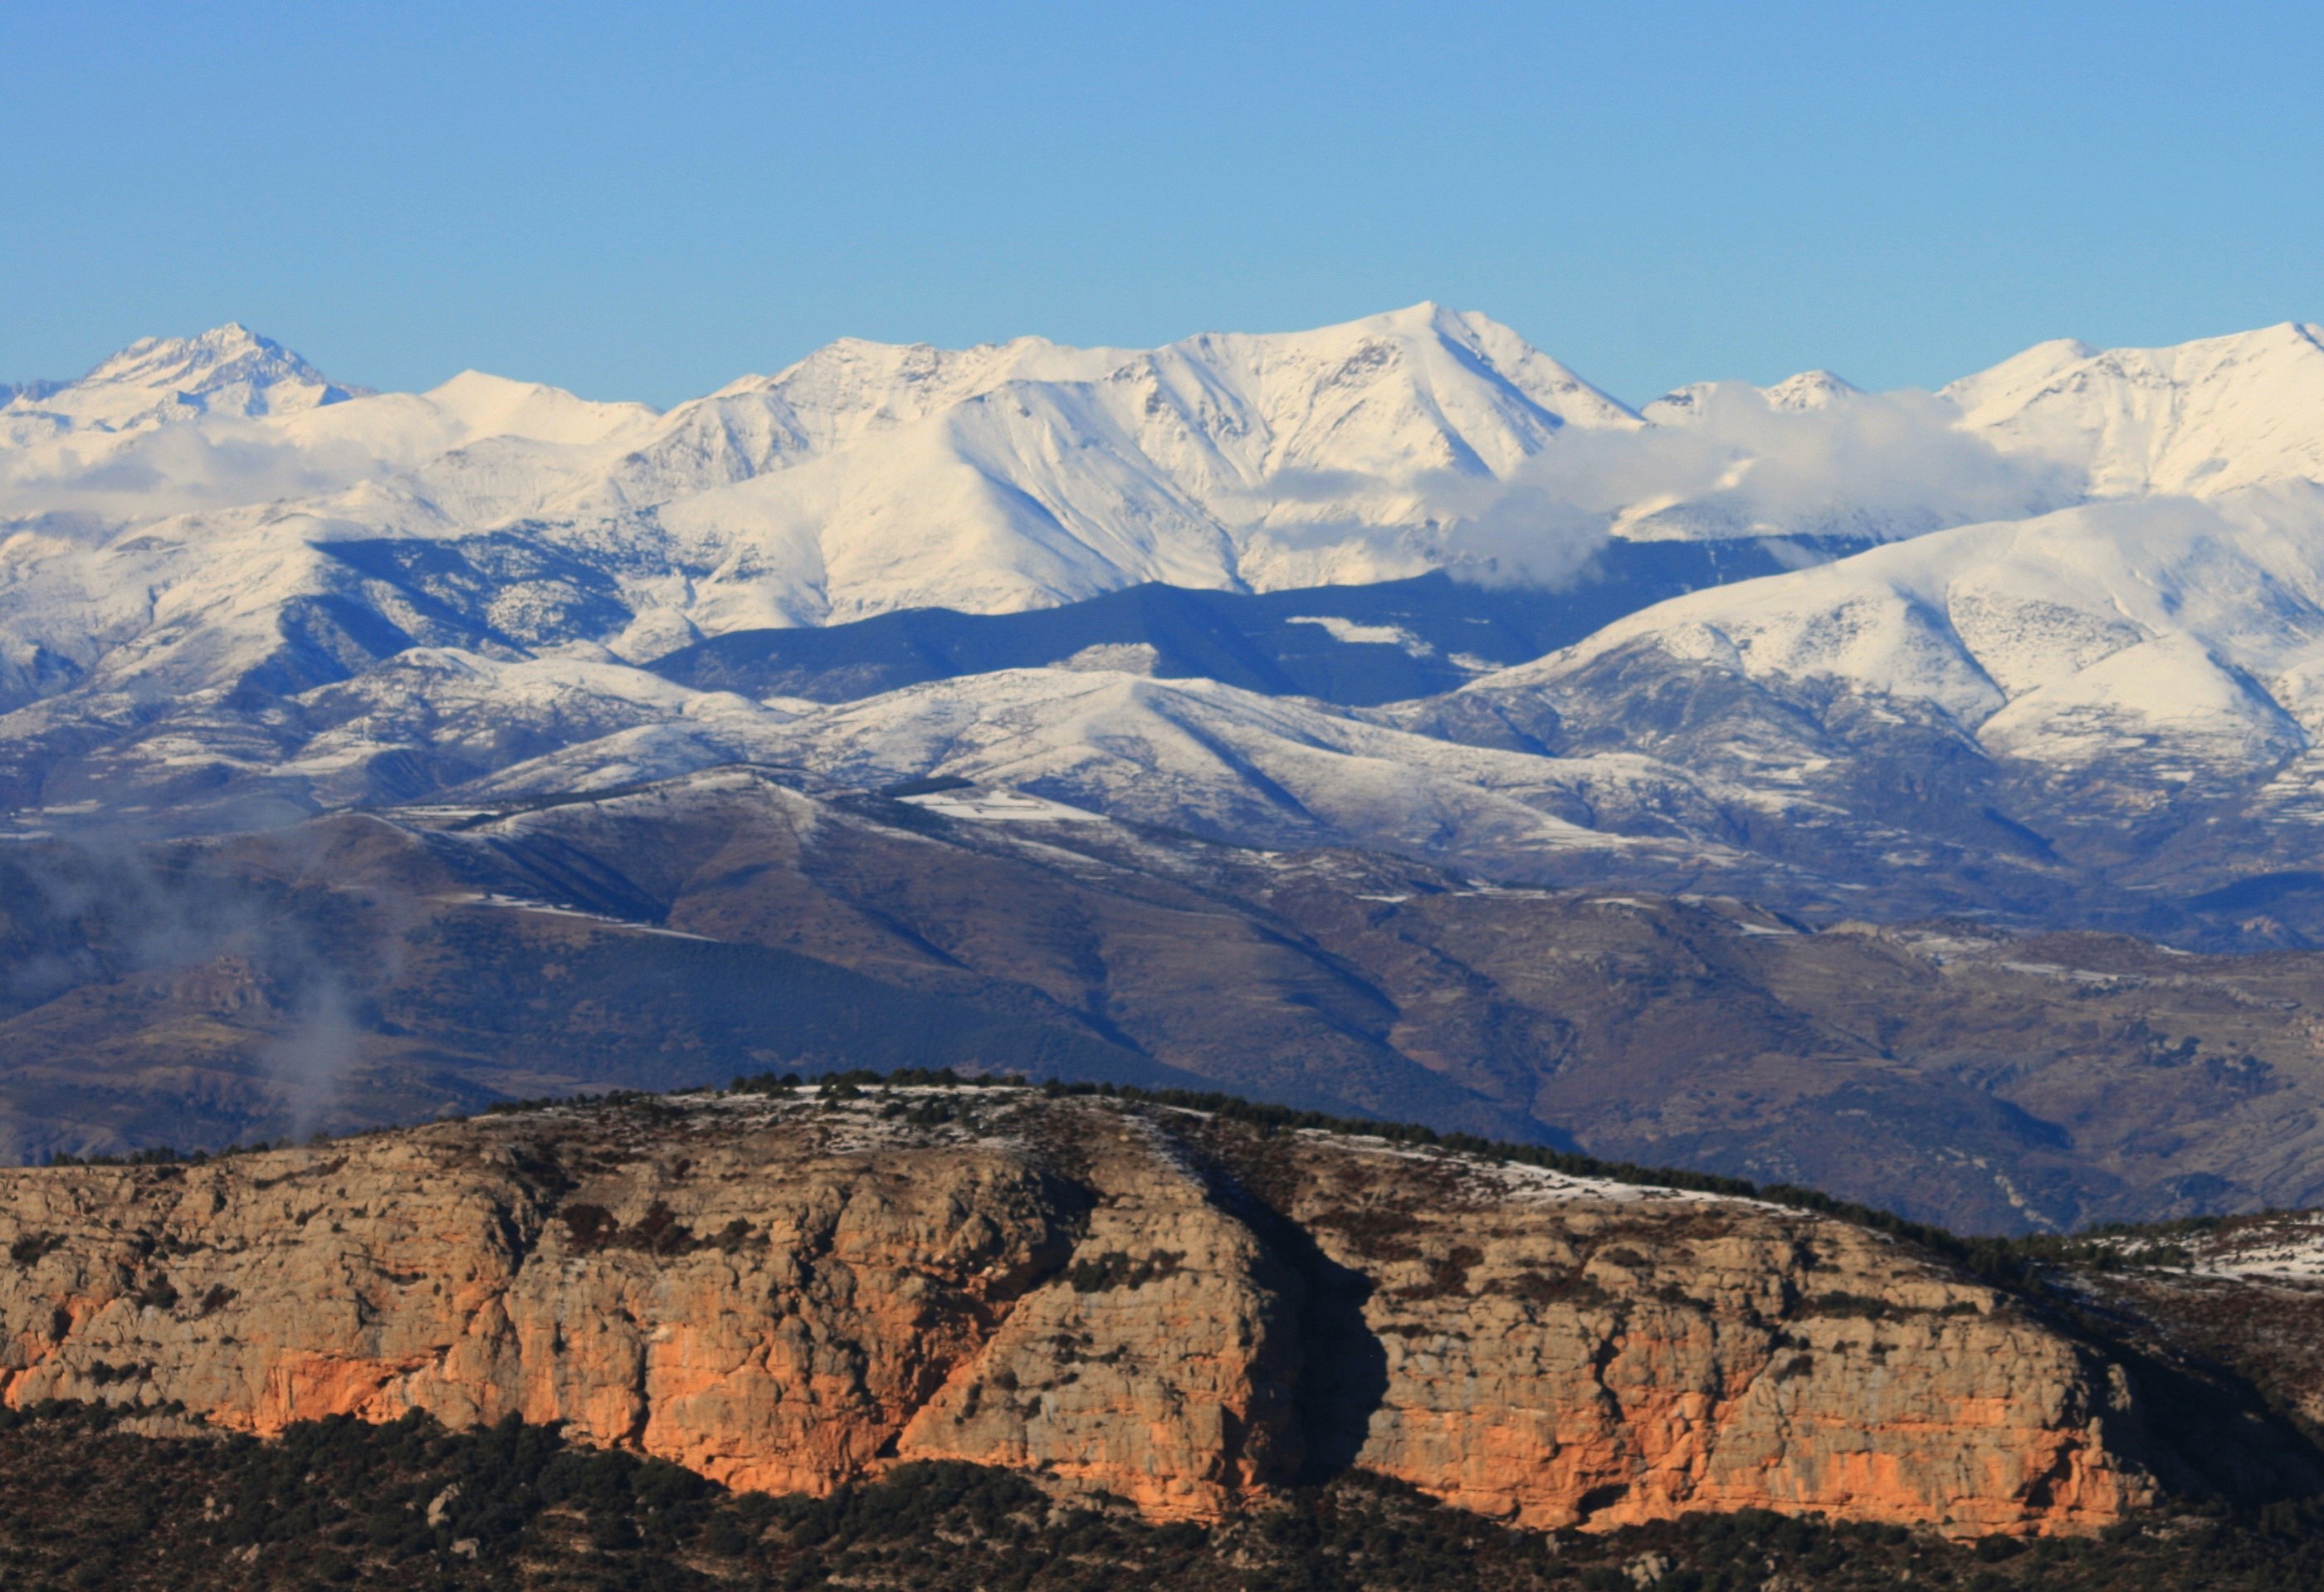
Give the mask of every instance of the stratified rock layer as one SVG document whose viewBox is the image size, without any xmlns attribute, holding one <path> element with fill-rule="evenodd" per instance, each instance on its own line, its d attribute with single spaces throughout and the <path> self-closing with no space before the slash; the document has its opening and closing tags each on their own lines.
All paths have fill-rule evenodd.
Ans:
<svg viewBox="0 0 2324 1592">
<path fill-rule="evenodd" d="M 417 1407 L 456 1427 L 516 1414 L 670 1459 L 735 1486 L 821 1492 L 901 1459 L 959 1458 L 1124 1495 L 1157 1517 L 1206 1518 L 1272 1487 L 1360 1464 L 1466 1508 L 1532 1526 L 1607 1525 L 1744 1505 L 1933 1526 L 1957 1533 L 2072 1532 L 2099 1527 L 2154 1495 L 2134 1381 L 2121 1369 L 2000 1295 L 1862 1229 L 1759 1203 L 1628 1187 L 1316 1134 L 1269 1134 L 1191 1114 L 996 1090 L 913 1092 L 829 1104 L 742 1097 L 540 1110 L 191 1164 L 0 1173 L 0 1397 L 181 1404 L 219 1425 L 262 1433 L 332 1413 L 386 1420 Z"/>
</svg>

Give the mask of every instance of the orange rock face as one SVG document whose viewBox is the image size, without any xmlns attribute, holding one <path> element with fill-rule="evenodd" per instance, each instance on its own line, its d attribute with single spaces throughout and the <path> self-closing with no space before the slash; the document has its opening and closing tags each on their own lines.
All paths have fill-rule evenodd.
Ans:
<svg viewBox="0 0 2324 1592">
<path fill-rule="evenodd" d="M 1386 1392 L 1368 1422 L 1360 1462 L 1457 1505 L 1536 1527 L 1623 1525 L 1695 1511 L 1752 1507 L 1932 1526 L 1959 1534 L 2089 1531 L 2153 1498 L 2152 1478 L 2117 1450 L 2109 1428 L 2132 1413 L 2102 1365 L 1988 1288 L 1942 1275 L 1877 1235 L 1742 1201 L 1628 1192 L 1577 1200 L 1565 1181 L 1520 1168 L 1360 1167 L 1302 1146 L 1287 1207 L 1333 1260 L 1370 1282 L 1364 1319 L 1384 1351 Z"/>
<path fill-rule="evenodd" d="M 834 1103 L 733 1099 L 537 1111 L 178 1167 L 35 1169 L 0 1173 L 0 1397 L 182 1405 L 218 1425 L 264 1434 L 325 1413 L 384 1420 L 420 1408 L 456 1427 L 516 1415 L 669 1459 L 736 1487 L 820 1492 L 904 1459 L 964 1459 L 1123 1496 L 1157 1517 L 1208 1518 L 1268 1489 L 1356 1464 L 1459 1505 L 1530 1526 L 1604 1526 L 1743 1505 L 1931 1526 L 1962 1534 L 2089 1531 L 2154 1495 L 2135 1451 L 2136 1401 L 2122 1372 L 1998 1295 L 1858 1228 L 1753 1203 L 1639 1190 L 1311 1135 L 1269 1136 L 1192 1116 L 989 1090 Z"/>
</svg>

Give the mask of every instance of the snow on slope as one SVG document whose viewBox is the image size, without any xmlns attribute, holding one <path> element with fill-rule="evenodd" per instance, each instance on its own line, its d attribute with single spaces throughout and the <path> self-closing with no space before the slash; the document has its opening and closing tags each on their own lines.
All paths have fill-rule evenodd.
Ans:
<svg viewBox="0 0 2324 1592">
<path fill-rule="evenodd" d="M 2262 769 L 2324 736 L 2324 490 L 2304 486 L 2237 494 L 2206 502 L 2180 499 L 2091 504 L 2024 521 L 1968 527 L 1876 548 L 1835 563 L 1682 596 L 1614 622 L 1572 649 L 1480 679 L 1466 690 L 1488 695 L 1550 686 L 1619 649 L 1646 644 L 1674 658 L 1711 665 L 1802 690 L 1820 683 L 1865 695 L 1931 704 L 1993 753 L 2063 765 L 2136 750 L 2181 768 Z"/>
<path fill-rule="evenodd" d="M 614 661 L 577 658 L 497 658 L 456 648 L 413 647 L 350 679 L 272 698 L 265 713 L 250 714 L 231 691 L 191 690 L 165 704 L 96 691 L 86 706 L 111 718 L 119 733 L 92 743 L 90 716 L 55 698 L 0 716 L 0 783 L 21 780 L 24 759 L 60 739 L 68 753 L 37 776 L 45 800 L 69 804 L 88 790 L 109 806 L 215 806 L 231 814 L 252 807 L 299 810 L 419 796 L 576 743 L 604 743 L 632 731 L 692 747 L 688 768 L 749 759 L 770 733 L 806 705 L 753 702 L 727 693 L 691 690 Z M 623 783 L 617 771 L 599 783 Z"/>
<path fill-rule="evenodd" d="M 1963 427 L 2004 448 L 2066 461 L 2086 474 L 2091 492 L 2105 495 L 2162 493 L 2214 495 L 2268 483 L 2324 479 L 2324 327 L 2290 322 L 2253 331 L 2157 349 L 2098 350 L 2069 339 L 2046 343 L 1942 389 L 1941 395 L 1960 410 Z"/>
<path fill-rule="evenodd" d="M 576 512 L 632 510 L 867 445 L 1001 391 L 1036 387 L 1084 389 L 1139 446 L 1153 466 L 1204 502 L 1251 492 L 1284 472 L 1319 471 L 1403 478 L 1434 469 L 1506 474 L 1562 426 L 1632 428 L 1639 423 L 1632 412 L 1484 317 L 1424 305 L 1340 326 L 1289 335 L 1204 335 L 1153 351 L 1071 348 L 1032 337 L 960 351 L 841 340 L 773 376 L 747 378 L 669 412 L 658 435 L 573 488 L 564 506 Z"/>
<path fill-rule="evenodd" d="M 2080 890 L 2107 890 L 2116 840 L 2142 823 L 2189 897 L 2246 870 L 2302 866 L 2316 844 L 2324 738 L 2324 489 L 2302 484 L 2216 498 L 2098 502 L 2024 521 L 1969 526 L 1873 548 L 1840 561 L 1676 598 L 1609 625 L 1580 645 L 1427 702 L 1365 712 L 1254 695 L 1208 682 L 1047 668 L 952 679 L 827 708 L 780 704 L 793 717 L 745 733 L 644 725 L 503 771 L 477 788 L 503 794 L 600 786 L 742 758 L 792 766 L 850 787 L 944 775 L 1038 794 L 1105 814 L 1276 846 L 1349 842 L 1434 857 L 1505 879 L 1703 879 L 1824 906 L 1870 888 L 1891 910 L 1934 911 L 2076 901 Z M 2095 861 L 2071 851 L 2084 829 L 2098 836 Z"/>
<path fill-rule="evenodd" d="M 652 523 L 701 574 L 686 619 L 707 633 L 743 624 L 822 622 L 931 603 L 989 612 L 1056 604 L 1148 579 L 1203 587 L 1265 589 L 1404 577 L 1444 563 L 1442 531 L 1569 428 L 1636 429 L 1637 417 L 1490 320 L 1425 305 L 1338 327 L 1284 336 L 1206 335 L 1152 351 L 1068 348 L 1034 338 L 957 352 L 843 341 L 771 377 L 748 379 L 670 412 L 657 434 L 553 501 L 545 512 L 587 528 Z"/>
<path fill-rule="evenodd" d="M 1478 556 L 1514 568 L 1570 567 L 1574 557 L 1534 557 L 1606 531 L 1644 537 L 1808 532 L 1876 538 L 2057 507 L 2084 468 L 2107 474 L 2127 433 L 2114 409 L 2161 403 L 2186 420 L 2158 457 L 2250 445 L 2248 459 L 2200 474 L 2202 485 L 2324 467 L 2313 341 L 2292 327 L 2136 357 L 2050 346 L 1948 390 L 1954 407 L 1865 395 L 1817 371 L 1762 391 L 1725 383 L 1685 390 L 1655 406 L 1653 427 L 1487 318 L 1425 305 L 1309 333 L 1203 336 L 1152 351 L 1068 348 L 1035 338 L 955 352 L 847 341 L 664 414 L 466 372 L 428 393 L 351 396 L 290 354 L 236 327 L 183 342 L 140 344 L 81 381 L 1 409 L 16 446 L 0 447 L 0 516 L 36 535 L 6 555 L 15 577 L 0 596 L 0 659 L 55 656 L 88 673 L 112 637 L 138 642 L 106 671 L 120 677 L 144 658 L 211 658 L 214 684 L 263 663 L 298 604 L 333 603 L 347 639 L 323 649 L 353 667 L 400 644 L 479 640 L 439 621 L 446 583 L 492 581 L 492 573 L 357 579 L 311 547 L 390 538 L 521 540 L 535 562 L 565 560 L 601 598 L 559 610 L 631 658 L 741 627 L 823 623 L 922 604 L 1000 612 L 1074 601 L 1141 581 L 1257 590 L 1397 578 Z M 176 612 L 179 632 L 150 637 L 115 603 L 74 593 L 146 592 L 149 630 Z M 234 646 L 182 633 L 223 614 L 238 615 Z M 1988 435 L 2031 462 L 2010 466 L 1975 438 Z"/>
<path fill-rule="evenodd" d="M 908 688 L 860 702 L 811 709 L 746 736 L 639 729 L 511 768 L 473 789 L 485 795 L 591 788 L 687 772 L 746 750 L 750 760 L 806 768 L 840 785 L 875 787 L 927 777 L 965 778 L 983 786 L 1026 791 L 1118 818 L 1281 844 L 1363 843 L 1422 853 L 1651 851 L 1656 837 L 1688 837 L 1691 847 L 1716 850 L 1720 798 L 1683 773 L 1628 754 L 1566 760 L 1455 744 L 1382 726 L 1293 700 L 1267 697 L 1207 680 L 1165 680 L 1100 671 L 1019 669 Z"/>
<path fill-rule="evenodd" d="M 494 769 L 544 750 L 647 726 L 730 738 L 738 749 L 793 716 L 779 705 L 761 704 L 725 693 L 691 691 L 619 664 L 576 658 L 493 659 L 459 649 L 416 648 L 351 681 L 318 688 L 300 697 L 307 722 L 319 730 L 275 770 L 281 777 L 327 784 L 351 780 L 383 758 L 398 754 L 441 760 L 471 773 Z"/>
<path fill-rule="evenodd" d="M 2262 484 L 2324 480 L 2324 327 L 2291 322 L 2163 348 L 2102 350 L 2071 339 L 2049 341 L 1941 388 L 1937 394 L 1964 432 L 2013 456 L 2055 463 L 2072 470 L 2091 496 L 2217 495 Z M 1738 382 L 1698 382 L 1665 395 L 1639 411 L 1653 426 L 1685 428 L 1711 422 L 1726 408 L 1748 405 L 1778 414 L 1812 415 L 1875 399 L 1829 372 L 1810 370 L 1764 390 Z"/>
<path fill-rule="evenodd" d="M 565 446 L 596 447 L 641 437 L 660 419 L 650 407 L 633 402 L 595 402 L 546 384 L 514 381 L 471 370 L 460 373 L 422 395 L 428 402 L 460 421 L 470 439 L 504 437 Z"/>
<path fill-rule="evenodd" d="M 17 442 L 67 430 L 121 431 L 207 417 L 249 417 L 298 412 L 345 400 L 364 390 L 337 386 L 295 354 L 235 323 L 186 339 L 142 338 L 72 382 L 38 384 L 50 390 L 21 393 L 0 409 L 0 438 Z"/>
<path fill-rule="evenodd" d="M 1639 412 L 1646 420 L 1659 427 L 1699 423 L 1716 400 L 1749 398 L 1774 412 L 1795 414 L 1827 409 L 1865 396 L 1862 390 L 1832 373 L 1820 369 L 1800 373 L 1769 387 L 1761 388 L 1738 382 L 1709 382 L 1692 383 L 1667 393 L 1643 407 Z"/>
<path fill-rule="evenodd" d="M 635 658 L 737 626 L 812 623 L 927 603 L 996 612 L 1071 601 L 1148 579 L 1214 587 L 1397 576 L 1434 567 L 1450 500 L 1473 502 L 1569 426 L 1637 427 L 1636 417 L 1491 321 L 1426 307 L 1289 336 L 1207 336 L 1152 352 L 1070 349 L 1033 338 L 954 353 L 844 341 L 771 378 L 750 378 L 664 416 L 467 372 L 428 393 L 350 397 L 279 349 L 235 327 L 178 345 L 141 345 L 79 382 L 9 405 L 14 446 L 0 446 L 0 525 L 23 529 L 0 598 L 0 656 L 69 659 L 71 670 L 23 673 L 50 684 L 101 670 L 114 679 L 166 658 L 162 689 L 223 684 L 263 665 L 320 603 L 341 634 L 318 648 L 350 668 L 407 643 L 474 642 L 481 632 L 447 624 L 441 605 L 490 606 L 467 588 L 495 575 L 446 568 L 488 538 L 581 569 L 605 600 L 565 608 L 594 622 L 558 640 L 609 643 Z M 354 578 L 327 548 L 386 538 L 453 542 L 460 552 L 404 560 L 401 575 Z M 92 613 L 88 593 L 144 593 L 145 624 L 114 603 Z M 190 371 L 207 410 L 175 400 Z M 188 633 L 231 619 L 232 638 Z"/>
<path fill-rule="evenodd" d="M 363 791 L 481 778 L 505 790 L 602 785 L 733 760 L 779 761 L 870 785 L 938 772 L 1038 790 L 1094 811 L 1276 841 L 1352 840 L 1452 857 L 1605 851 L 1591 833 L 1711 853 L 1786 826 L 1844 825 L 1884 867 L 1920 855 L 1919 808 L 1858 823 L 1822 765 L 1950 757 L 1952 750 L 2061 778 L 2092 768 L 2160 802 L 2190 783 L 2270 774 L 2278 811 L 2316 808 L 2324 685 L 2324 367 L 2313 328 L 2286 327 L 2158 352 L 2045 345 L 1934 396 L 1864 394 L 1818 371 L 1765 390 L 1703 383 L 1633 414 L 1488 319 L 1425 306 L 1309 333 L 1203 336 L 1152 351 L 1071 349 L 1034 338 L 956 352 L 845 342 L 663 414 L 467 372 L 425 394 L 355 395 L 242 328 L 128 350 L 82 382 L 20 391 L 0 410 L 0 703 L 7 789 L 36 792 L 52 765 L 86 788 L 128 778 L 162 804 L 216 773 L 340 801 Z M 827 710 L 696 695 L 624 667 L 707 634 L 935 604 L 993 612 L 1074 601 L 1139 581 L 1257 589 L 1373 580 L 1609 529 L 1633 536 L 1828 532 L 1915 539 L 1631 615 L 1568 651 L 1397 715 L 1342 713 L 1195 683 L 1059 668 L 948 681 Z"/>
</svg>

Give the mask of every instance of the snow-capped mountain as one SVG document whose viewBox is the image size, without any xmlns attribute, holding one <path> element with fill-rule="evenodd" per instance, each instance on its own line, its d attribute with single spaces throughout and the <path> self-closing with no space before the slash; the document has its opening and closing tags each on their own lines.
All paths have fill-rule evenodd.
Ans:
<svg viewBox="0 0 2324 1592">
<path fill-rule="evenodd" d="M 198 825 L 444 791 L 547 796 L 752 761 L 829 788 L 964 777 L 1122 819 L 1265 844 L 1360 843 L 1536 883 L 1635 877 L 1676 889 L 1710 882 L 1816 910 L 1877 884 L 1926 906 L 2047 914 L 2156 908 L 2312 851 L 2324 702 L 2324 348 L 2293 325 L 2153 352 L 2047 345 L 1934 394 L 1868 394 L 1822 371 L 1767 387 L 1697 383 L 1634 412 L 1483 317 L 1425 306 L 1305 334 L 1201 336 L 1152 351 L 1071 349 L 1034 338 L 958 352 L 845 342 L 664 413 L 468 372 L 425 393 L 363 393 L 241 328 L 131 347 L 79 382 L 19 388 L 0 410 L 0 787 L 16 808 L 134 805 Z M 1582 581 L 1572 600 L 1605 624 L 1579 643 L 1423 701 L 1359 710 L 1142 673 L 1135 644 L 837 702 L 759 701 L 639 667 L 713 638 L 935 606 L 996 615 L 1066 605 L 1145 582 L 1232 593 L 1377 582 L 1447 566 L 1480 577 Z M 1741 538 L 1767 575 L 1624 612 L 1589 606 L 1590 557 L 1608 539 Z M 1416 646 L 1409 633 L 1317 608 L 1271 620 L 1328 649 Z"/>
<path fill-rule="evenodd" d="M 1446 566 L 1532 578 L 1569 575 L 1606 536 L 1720 538 L 1798 534 L 1868 540 L 2058 507 L 2077 491 L 2070 465 L 2006 461 L 1941 404 L 1873 398 L 1815 372 L 1762 392 L 1716 383 L 1664 400 L 1654 426 L 1486 317 L 1424 306 L 1308 333 L 1204 336 L 1153 351 L 1067 348 L 1036 338 L 956 352 L 847 341 L 663 414 L 467 372 L 427 393 L 361 395 L 237 326 L 179 343 L 141 342 L 82 379 L 0 409 L 0 524 L 10 529 L 0 638 L 18 699 L 77 680 L 170 692 L 217 687 L 269 667 L 310 679 L 413 643 L 515 649 L 586 641 L 637 661 L 733 630 L 830 622 L 921 605 L 1001 612 L 1072 602 L 1145 581 L 1236 591 L 1396 579 Z"/>
<path fill-rule="evenodd" d="M 1777 413 L 1794 414 L 1821 410 L 1866 396 L 1861 389 L 1829 371 L 1819 369 L 1800 373 L 1765 389 L 1737 382 L 1710 382 L 1687 384 L 1648 403 L 1639 412 L 1644 419 L 1657 426 L 1686 425 L 1702 421 L 1716 401 L 1721 399 L 1748 400 Z"/>
<path fill-rule="evenodd" d="M 2162 493 L 2211 496 L 2264 483 L 2324 479 L 2324 327 L 2289 322 L 2258 330 L 2157 349 L 2099 350 L 2072 340 L 2050 341 L 1943 389 L 1941 394 L 1961 413 L 1963 427 L 2008 452 L 2037 455 L 2067 462 L 2085 474 L 2089 492 L 2109 496 Z"/>
<path fill-rule="evenodd" d="M 9 390 L 0 407 L 0 436 L 15 442 L 69 430 L 118 432 L 208 417 L 240 418 L 296 413 L 346 400 L 367 391 L 335 384 L 298 355 L 238 324 L 230 323 L 190 339 L 146 337 L 132 344 L 73 382 L 39 382 Z"/>
<path fill-rule="evenodd" d="M 582 642 L 640 661 L 737 629 L 817 624 L 928 604 L 989 613 L 1052 606 L 1148 581 L 1222 590 L 1274 590 L 1397 578 L 1447 566 L 1528 578 L 1568 575 L 1608 534 L 1732 537 L 1801 531 L 1862 539 L 2049 504 L 1990 451 L 1960 439 L 1919 474 L 1875 471 L 1888 497 L 1824 486 L 1818 462 L 1833 448 L 1654 427 L 1491 320 L 1425 305 L 1311 333 L 1204 336 L 1153 351 L 1072 349 L 1034 338 L 958 352 L 842 341 L 772 376 L 747 378 L 664 415 L 468 372 L 424 394 L 361 394 L 237 326 L 180 343 L 141 342 L 78 382 L 16 396 L 0 414 L 0 702 L 81 686 L 144 694 L 231 688 L 244 678 L 321 682 L 410 645 L 466 645 L 513 654 Z M 1628 442 L 1685 431 L 1677 450 Z M 1877 427 L 1840 451 L 1878 451 Z"/>
<path fill-rule="evenodd" d="M 1637 417 L 1490 321 L 1425 307 L 1309 334 L 1197 338 L 1151 353 L 1071 349 L 1033 339 L 958 353 L 842 342 L 770 378 L 750 378 L 664 416 L 468 373 L 428 393 L 343 397 L 292 357 L 233 327 L 182 345 L 143 345 L 40 400 L 11 403 L 14 447 L 0 448 L 0 513 L 17 534 L 1 548 L 0 650 L 18 660 L 19 693 L 76 680 L 171 691 L 229 686 L 247 672 L 284 664 L 308 677 L 420 642 L 515 649 L 586 641 L 641 658 L 739 627 L 805 623 L 933 603 L 989 612 L 1056 604 L 1148 580 L 1233 590 L 1416 574 L 1445 561 L 1444 533 L 1568 428 L 1637 428 Z M 316 612 L 328 612 L 332 638 L 314 640 Z"/>
<path fill-rule="evenodd" d="M 1065 348 L 1034 337 L 958 353 L 843 341 L 771 378 L 750 378 L 669 412 L 656 435 L 574 483 L 546 511 L 588 538 L 659 536 L 694 574 L 684 618 L 705 631 L 841 620 L 927 604 L 998 612 L 1074 600 L 1141 581 L 1228 589 L 1269 589 L 1415 575 L 1444 562 L 1443 532 L 1566 428 L 1636 428 L 1637 417 L 1492 321 L 1425 306 L 1314 332 L 1276 336 L 1204 336 L 1153 351 Z"/>
<path fill-rule="evenodd" d="M 1563 883 L 1619 872 L 1672 888 L 1713 880 L 1797 906 L 1846 906 L 1849 891 L 1877 888 L 1890 904 L 2116 915 L 2172 906 L 2237 876 L 2303 868 L 2316 845 L 2324 711 L 2324 488 L 2304 485 L 2199 500 L 2104 501 L 2030 520 L 1945 530 L 1803 569 L 1693 593 L 1617 620 L 1578 644 L 1441 696 L 1367 712 L 1267 699 L 1213 684 L 1046 668 L 972 676 L 824 708 L 793 703 L 749 755 L 861 787 L 942 776 L 1022 788 L 1124 818 L 1278 845 L 1340 841 L 1454 861 L 1504 879 Z M 575 745 L 493 779 L 497 793 L 578 788 L 688 771 L 716 759 L 707 744 L 632 738 Z"/>
<path fill-rule="evenodd" d="M 2077 764 L 2130 749 L 2172 759 L 2243 764 L 2324 734 L 2324 491 L 2306 486 L 2197 501 L 2101 502 L 2033 520 L 1942 531 L 1817 567 L 1683 596 L 1610 624 L 1575 649 L 1492 676 L 1472 689 L 1500 693 L 1568 676 L 1618 650 L 1644 644 L 1765 684 L 1822 681 L 1858 695 L 1928 703 L 1989 752 Z"/>
</svg>

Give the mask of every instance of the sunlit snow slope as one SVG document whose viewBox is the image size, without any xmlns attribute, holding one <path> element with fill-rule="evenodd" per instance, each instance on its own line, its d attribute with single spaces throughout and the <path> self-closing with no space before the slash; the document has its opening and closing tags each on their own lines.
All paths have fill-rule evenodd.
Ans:
<svg viewBox="0 0 2324 1592">
<path fill-rule="evenodd" d="M 2302 324 L 2144 352 L 2049 343 L 1932 394 L 1868 394 L 1831 373 L 1686 386 L 1634 412 L 1484 317 L 1423 306 L 1308 333 L 1202 336 L 1151 351 L 1067 348 L 1033 337 L 958 352 L 845 341 L 663 413 L 471 372 L 417 395 L 351 388 L 243 327 L 134 345 L 80 380 L 0 389 L 0 793 L 21 827 L 126 811 L 198 828 L 447 791 L 542 795 L 752 761 L 831 788 L 963 777 L 1135 822 L 1271 846 L 1343 842 L 1426 855 L 1508 881 L 1636 877 L 1840 911 L 1855 904 L 2164 922 L 2217 897 L 2255 934 L 2292 933 L 2324 769 L 2324 345 Z M 1429 597 L 1428 634 L 1333 601 L 1245 621 L 1209 609 L 1156 621 L 1136 587 L 1274 594 L 1406 580 L 1431 571 L 1563 592 L 1602 629 L 1531 663 L 1464 650 L 1458 598 Z M 1005 617 L 1109 595 L 1144 629 L 1006 665 L 910 654 L 923 608 Z M 757 635 L 897 615 L 888 650 L 810 666 Z M 1610 569 L 1780 571 L 1624 612 Z M 1408 678 L 1439 695 L 1363 710 L 1290 699 L 1298 679 Z M 752 671 L 812 681 L 819 702 L 792 701 Z M 1393 652 L 1405 674 L 1360 665 L 1366 648 Z M 1213 655 L 1233 683 L 1186 677 Z"/>
</svg>

